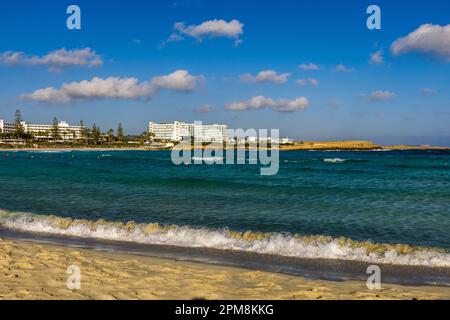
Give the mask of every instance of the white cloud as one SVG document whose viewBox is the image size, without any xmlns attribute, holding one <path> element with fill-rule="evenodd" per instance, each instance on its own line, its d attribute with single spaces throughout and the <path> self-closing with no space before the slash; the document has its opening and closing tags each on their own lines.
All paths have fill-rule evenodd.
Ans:
<svg viewBox="0 0 450 320">
<path fill-rule="evenodd" d="M 52 51 L 42 56 L 28 55 L 23 52 L 19 52 L 7 51 L 0 54 L 0 64 L 11 66 L 46 66 L 52 71 L 61 71 L 67 67 L 83 66 L 92 67 L 97 67 L 103 64 L 102 58 L 94 51 L 90 48 L 71 50 L 67 50 L 63 48 L 61 49 Z"/>
<path fill-rule="evenodd" d="M 159 49 L 163 49 L 168 43 L 181 41 L 185 39 L 181 35 L 174 33 L 173 33 L 164 41 L 158 46 Z"/>
<path fill-rule="evenodd" d="M 183 22 L 179 22 L 174 25 L 175 30 L 179 31 L 181 34 L 185 34 L 195 38 L 202 38 L 206 36 L 221 37 L 238 38 L 243 32 L 243 24 L 237 20 L 232 20 L 229 22 L 222 20 L 215 19 L 206 21 L 198 25 L 191 25 L 186 27 Z"/>
<path fill-rule="evenodd" d="M 154 77 L 151 81 L 151 85 L 154 90 L 163 89 L 167 89 L 177 91 L 182 91 L 187 92 L 195 90 L 198 84 L 204 83 L 205 79 L 203 75 L 196 76 L 190 75 L 187 70 L 179 70 L 167 75 Z"/>
<path fill-rule="evenodd" d="M 390 49 L 393 55 L 399 55 L 414 52 L 419 52 L 434 57 L 439 57 L 450 63 L 450 24 L 445 26 L 429 24 L 424 24 L 406 36 L 400 38 L 393 42 Z"/>
<path fill-rule="evenodd" d="M 202 22 L 202 24 L 186 26 L 184 22 L 177 22 L 173 25 L 175 30 L 163 44 L 164 45 L 170 42 L 179 41 L 183 40 L 185 36 L 194 38 L 200 41 L 208 37 L 222 37 L 234 39 L 235 47 L 243 42 L 240 37 L 243 33 L 243 28 L 244 24 L 239 21 L 234 19 L 228 22 L 221 19 L 215 19 Z"/>
<path fill-rule="evenodd" d="M 241 111 L 256 109 L 271 108 L 278 112 L 291 112 L 303 109 L 309 106 L 309 100 L 305 97 L 299 97 L 293 100 L 283 99 L 277 99 L 267 98 L 263 96 L 256 96 L 249 99 L 251 100 L 234 102 L 226 105 L 226 109 L 230 110 Z"/>
<path fill-rule="evenodd" d="M 347 73 L 353 72 L 355 70 L 352 68 L 350 68 L 346 66 L 343 64 L 339 64 L 332 70 L 336 72 Z"/>
<path fill-rule="evenodd" d="M 383 52 L 381 49 L 375 52 L 370 55 L 369 64 L 383 64 L 384 62 Z"/>
<path fill-rule="evenodd" d="M 255 76 L 254 76 L 248 73 L 244 74 L 240 76 L 240 80 L 241 82 L 252 83 L 275 83 L 279 84 L 284 83 L 288 81 L 288 77 L 292 74 L 288 73 L 277 74 L 276 71 L 272 70 L 263 70 L 265 71 L 261 71 Z"/>
<path fill-rule="evenodd" d="M 380 91 L 375 91 L 369 94 L 362 94 L 361 96 L 366 98 L 368 100 L 373 102 L 387 100 L 393 98 L 395 95 L 396 94 L 388 91 L 382 91 L 378 90 Z"/>
<path fill-rule="evenodd" d="M 0 64 L 5 65 L 11 66 L 15 66 L 24 65 L 27 60 L 24 53 L 22 52 L 17 52 L 7 51 L 0 54 Z"/>
<path fill-rule="evenodd" d="M 47 87 L 49 88 L 39 89 L 30 94 L 26 94 L 22 95 L 23 100 L 24 99 L 28 99 L 40 102 L 64 103 L 70 102 L 71 98 L 61 90 L 59 90 L 53 87 Z"/>
<path fill-rule="evenodd" d="M 184 39 L 181 35 L 173 33 L 173 34 L 170 35 L 166 41 L 166 43 L 171 42 L 176 42 L 180 41 Z"/>
<path fill-rule="evenodd" d="M 58 89 L 51 87 L 37 90 L 30 94 L 23 95 L 23 98 L 43 102 L 50 102 L 63 103 L 78 99 L 84 99 L 88 100 L 99 99 L 137 99 L 150 97 L 151 87 L 148 82 L 139 83 L 137 78 L 131 78 L 109 77 L 105 79 L 95 77 L 90 80 L 85 80 L 78 82 L 65 83 Z"/>
<path fill-rule="evenodd" d="M 435 95 L 437 94 L 437 90 L 430 88 L 422 88 L 420 91 L 422 95 Z"/>
<path fill-rule="evenodd" d="M 317 86 L 319 83 L 317 79 L 313 78 L 309 78 L 307 79 L 300 79 L 296 81 L 297 84 L 303 86 L 309 85 L 313 86 Z"/>
<path fill-rule="evenodd" d="M 316 64 L 312 63 L 304 63 L 297 66 L 302 70 L 319 70 L 320 68 L 320 66 Z"/>
<path fill-rule="evenodd" d="M 105 79 L 95 77 L 90 80 L 83 80 L 79 82 L 64 83 L 59 89 L 51 87 L 39 89 L 29 94 L 22 95 L 22 98 L 41 102 L 60 103 L 65 103 L 77 100 L 116 99 L 150 99 L 159 89 L 168 89 L 174 91 L 188 92 L 196 89 L 197 82 L 204 76 L 193 76 L 184 70 L 178 70 L 165 76 L 154 77 L 151 81 L 139 82 L 137 78 L 130 77 L 126 78 L 116 77 L 109 77 Z"/>
</svg>

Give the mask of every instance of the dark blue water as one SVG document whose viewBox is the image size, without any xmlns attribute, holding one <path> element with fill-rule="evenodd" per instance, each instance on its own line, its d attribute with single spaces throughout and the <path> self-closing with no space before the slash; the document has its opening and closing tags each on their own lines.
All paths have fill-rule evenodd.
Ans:
<svg viewBox="0 0 450 320">
<path fill-rule="evenodd" d="M 169 151 L 79 151 L 55 153 L 35 152 L 2 152 L 0 154 L 0 209 L 12 212 L 24 212 L 92 220 L 103 219 L 113 221 L 171 224 L 212 229 L 227 228 L 238 231 L 246 230 L 307 235 L 323 235 L 387 243 L 399 243 L 450 249 L 450 151 L 336 152 L 289 151 L 280 153 L 280 169 L 276 176 L 261 176 L 259 165 L 205 165 L 177 166 L 172 164 Z"/>
</svg>

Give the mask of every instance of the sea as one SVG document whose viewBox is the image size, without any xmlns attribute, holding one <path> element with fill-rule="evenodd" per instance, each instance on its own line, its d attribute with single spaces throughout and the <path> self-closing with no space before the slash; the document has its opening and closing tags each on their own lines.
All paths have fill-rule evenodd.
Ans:
<svg viewBox="0 0 450 320">
<path fill-rule="evenodd" d="M 173 164 L 170 151 L 9 151 L 0 151 L 0 237 L 54 243 L 63 245 L 237 266 L 333 280 L 365 279 L 368 265 L 381 265 L 387 280 L 394 283 L 450 285 L 450 150 L 392 151 L 282 151 L 279 155 L 279 172 L 271 176 L 260 175 L 260 166 L 253 164 Z"/>
</svg>

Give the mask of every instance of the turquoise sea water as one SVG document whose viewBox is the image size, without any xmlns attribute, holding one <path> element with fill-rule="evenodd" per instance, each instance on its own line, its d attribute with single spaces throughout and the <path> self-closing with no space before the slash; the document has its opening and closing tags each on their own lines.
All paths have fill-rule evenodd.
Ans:
<svg viewBox="0 0 450 320">
<path fill-rule="evenodd" d="M 28 231 L 53 233 L 145 243 L 230 249 L 303 257 L 316 257 L 376 261 L 365 242 L 432 247 L 432 251 L 407 252 L 404 258 L 393 257 L 389 247 L 378 257 L 381 262 L 438 266 L 450 266 L 450 151 L 328 152 L 291 151 L 280 153 L 280 170 L 275 176 L 261 176 L 258 165 L 173 165 L 168 151 L 83 151 L 61 152 L 11 152 L 1 151 L 0 156 L 0 226 Z M 338 241 L 340 237 L 352 239 L 354 243 Z M 250 230 L 254 233 L 235 234 L 230 231 L 243 232 Z M 126 225 L 112 222 L 136 222 Z M 71 218 L 76 220 L 62 220 L 55 217 Z M 310 237 L 319 235 L 330 238 Z"/>
</svg>

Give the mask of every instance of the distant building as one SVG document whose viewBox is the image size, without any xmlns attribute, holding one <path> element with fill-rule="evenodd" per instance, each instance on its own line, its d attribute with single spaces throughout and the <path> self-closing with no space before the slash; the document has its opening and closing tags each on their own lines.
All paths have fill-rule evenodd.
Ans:
<svg viewBox="0 0 450 320">
<path fill-rule="evenodd" d="M 53 129 L 53 124 L 30 124 L 25 122 L 21 122 L 24 132 L 29 133 L 33 135 L 35 139 L 40 140 L 47 140 L 51 138 L 51 133 Z M 83 126 L 72 126 L 63 120 L 58 123 L 59 134 L 62 140 L 68 141 L 80 139 L 82 136 Z M 15 129 L 15 124 L 6 122 L 0 119 L 0 132 L 5 133 L 14 133 L 16 128 Z"/>
<path fill-rule="evenodd" d="M 270 137 L 264 137 L 249 136 L 240 139 L 236 142 L 239 144 L 251 144 L 264 143 L 269 144 L 271 143 L 283 145 L 289 144 L 293 144 L 294 143 L 293 139 L 291 139 L 287 137 L 279 139 L 274 139 Z"/>
<path fill-rule="evenodd" d="M 294 143 L 293 139 L 291 139 L 287 137 L 286 137 L 284 138 L 283 138 L 279 140 L 279 144 L 292 144 Z"/>
<path fill-rule="evenodd" d="M 198 123 L 193 123 L 193 124 L 176 121 L 172 123 L 159 123 L 149 122 L 149 133 L 153 134 L 155 139 L 178 142 L 192 137 L 197 141 L 204 142 L 223 142 L 227 140 L 227 126 L 225 125 L 214 124 L 210 125 L 205 125 Z"/>
<path fill-rule="evenodd" d="M 10 123 L 6 123 L 4 120 L 0 119 L 0 133 L 7 133 L 14 132 L 15 128 L 15 125 Z"/>
</svg>

